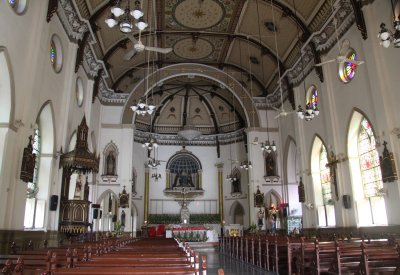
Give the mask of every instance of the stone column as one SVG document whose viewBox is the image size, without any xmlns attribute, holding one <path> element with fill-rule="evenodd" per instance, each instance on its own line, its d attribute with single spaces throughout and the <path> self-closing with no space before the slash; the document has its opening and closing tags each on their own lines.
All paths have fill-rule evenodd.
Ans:
<svg viewBox="0 0 400 275">
<path fill-rule="evenodd" d="M 220 223 L 223 224 L 224 218 L 223 198 L 223 163 L 218 163 L 215 165 L 218 169 L 218 191 L 219 205 Z"/>
<path fill-rule="evenodd" d="M 149 169 L 146 164 L 145 167 L 145 180 L 144 197 L 144 222 L 147 223 L 148 223 L 148 219 L 149 203 Z"/>
</svg>

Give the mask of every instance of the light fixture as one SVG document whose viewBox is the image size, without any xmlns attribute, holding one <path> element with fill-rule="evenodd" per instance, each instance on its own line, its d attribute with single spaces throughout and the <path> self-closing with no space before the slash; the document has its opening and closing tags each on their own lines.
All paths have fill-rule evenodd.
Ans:
<svg viewBox="0 0 400 275">
<path fill-rule="evenodd" d="M 150 158 L 148 161 L 147 167 L 148 166 L 150 168 L 155 169 L 159 166 L 161 165 L 160 161 L 155 159 L 156 158 Z"/>
<path fill-rule="evenodd" d="M 231 174 L 230 174 L 226 176 L 226 180 L 230 181 L 231 183 L 237 180 L 238 179 Z"/>
<path fill-rule="evenodd" d="M 191 124 L 188 114 L 187 115 L 187 120 L 186 118 L 187 123 L 183 126 L 183 129 L 178 132 L 177 135 L 185 139 L 186 140 L 190 141 L 202 135 L 202 134 L 198 129 Z"/>
<path fill-rule="evenodd" d="M 151 115 L 154 111 L 156 107 L 154 104 L 152 99 L 150 99 L 149 103 L 147 103 L 147 99 L 145 100 L 142 98 L 140 98 L 138 102 L 134 101 L 132 106 L 130 107 L 136 114 L 141 115 L 143 116 L 147 114 Z"/>
<path fill-rule="evenodd" d="M 390 45 L 392 41 L 393 43 L 395 48 L 400 48 L 400 15 L 396 17 L 395 8 L 392 0 L 391 1 L 392 10 L 393 16 L 393 22 L 394 32 L 387 29 L 385 24 L 383 23 L 380 24 L 380 30 L 378 36 L 380 40 L 380 46 L 381 44 L 384 48 L 388 48 Z"/>
<path fill-rule="evenodd" d="M 161 178 L 161 174 L 154 173 L 152 174 L 152 178 L 154 178 L 157 182 L 159 178 L 160 180 Z"/>
<path fill-rule="evenodd" d="M 269 131 L 268 108 L 266 108 L 266 121 L 267 135 L 267 139 L 266 141 L 261 143 L 261 151 L 266 151 L 268 154 L 277 150 L 277 148 L 274 140 L 272 140 L 272 144 L 271 144 L 269 136 Z M 276 55 L 276 59 L 278 75 L 279 79 L 281 78 L 280 72 L 281 72 L 280 66 L 280 62 L 278 53 L 279 53 L 277 41 L 277 35 L 275 30 L 274 33 L 275 49 Z M 260 49 L 261 63 L 262 69 L 262 73 L 263 79 L 265 79 L 264 74 L 264 60 L 262 57 L 263 55 L 261 47 Z M 272 25 L 275 26 L 275 19 L 274 6 L 271 1 L 272 13 Z M 281 82 L 279 81 L 281 97 L 282 107 L 283 109 L 283 100 Z M 262 38 L 261 35 L 261 29 L 259 25 L 258 28 L 258 34 L 261 42 Z M 259 9 L 258 5 L 258 1 L 257 4 L 257 13 L 258 21 L 260 18 Z M 267 106 L 268 106 L 268 102 L 267 97 L 265 97 L 266 105 Z"/>
<path fill-rule="evenodd" d="M 143 16 L 144 14 L 141 8 L 141 1 L 135 1 L 135 5 L 134 9 L 130 10 L 130 0 L 126 0 L 127 4 L 125 10 L 121 6 L 121 2 L 120 0 L 116 2 L 116 5 L 111 8 L 111 14 L 105 21 L 109 28 L 112 28 L 118 25 L 121 32 L 124 33 L 128 33 L 132 32 L 133 28 L 133 22 L 135 22 L 135 26 L 142 31 L 149 25 L 144 21 Z"/>
<path fill-rule="evenodd" d="M 240 167 L 241 168 L 247 170 L 251 168 L 252 168 L 252 164 L 251 161 L 249 161 L 245 160 L 247 161 L 242 161 Z"/>
<path fill-rule="evenodd" d="M 275 153 L 276 149 L 277 149 L 274 141 L 273 140 L 271 145 L 269 140 L 266 140 L 264 144 L 264 142 L 261 143 L 261 149 L 262 151 L 266 151 L 268 154 L 272 152 L 270 151 L 274 151 Z"/>
<path fill-rule="evenodd" d="M 151 137 L 149 137 L 142 145 L 142 147 L 147 149 L 148 151 L 152 151 L 153 148 L 157 148 L 158 147 L 157 140 L 155 138 Z"/>
<path fill-rule="evenodd" d="M 304 93 L 305 93 L 306 101 L 305 110 L 300 106 L 302 105 L 298 105 L 298 108 L 296 112 L 298 116 L 300 119 L 304 119 L 305 121 L 309 121 L 318 116 L 319 112 L 320 112 L 317 106 L 318 102 L 318 92 L 315 86 L 313 84 L 307 92 L 306 87 L 305 80 L 305 76 L 304 61 L 303 54 L 300 50 L 300 55 L 302 66 L 302 77 Z M 300 32 L 297 25 L 298 41 L 301 41 L 300 36 Z M 294 10 L 295 16 L 296 14 L 296 10 L 294 5 L 295 12 Z"/>
<path fill-rule="evenodd" d="M 319 110 L 317 106 L 314 107 L 313 105 L 309 103 L 309 104 L 306 105 L 305 110 L 299 104 L 297 111 L 296 111 L 298 116 L 300 119 L 304 119 L 305 121 L 309 121 L 311 120 L 319 114 Z"/>
</svg>

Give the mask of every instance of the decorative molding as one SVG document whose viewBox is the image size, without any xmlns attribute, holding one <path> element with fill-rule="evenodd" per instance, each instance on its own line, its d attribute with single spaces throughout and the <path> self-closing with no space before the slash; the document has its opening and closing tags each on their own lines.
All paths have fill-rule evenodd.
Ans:
<svg viewBox="0 0 400 275">
<path fill-rule="evenodd" d="M 215 135 L 203 135 L 196 139 L 191 141 L 184 140 L 180 137 L 176 135 L 161 134 L 155 133 L 143 132 L 135 129 L 134 136 L 134 142 L 141 143 L 145 142 L 148 138 L 152 137 L 156 139 L 159 145 L 172 145 L 179 146 L 183 144 L 183 143 L 188 146 L 194 146 L 192 145 L 201 146 L 215 146 L 218 141 L 220 145 L 224 145 L 239 142 L 244 141 L 243 137 L 244 129 L 241 129 L 237 131 L 232 133 L 219 134 Z"/>
<path fill-rule="evenodd" d="M 96 56 L 93 44 L 97 42 L 94 34 L 90 26 L 90 22 L 82 17 L 79 13 L 79 10 L 75 1 L 65 0 L 59 0 L 57 13 L 67 34 L 71 41 L 76 42 L 83 38 L 84 33 L 90 31 L 90 37 L 84 48 L 83 61 L 83 66 L 85 71 L 89 78 L 96 79 L 97 93 L 101 103 L 123 105 L 129 97 L 129 94 L 116 93 L 109 88 L 105 79 L 109 77 L 104 62 L 100 60 L 100 57 Z M 317 48 L 313 50 L 308 44 L 303 50 L 303 59 L 305 62 L 303 74 L 303 65 L 301 61 L 301 56 L 299 55 L 295 64 L 282 75 L 282 96 L 285 101 L 288 96 L 288 91 L 290 87 L 298 85 L 313 69 L 315 61 L 314 52 L 321 53 L 326 53 L 333 47 L 336 42 L 336 36 L 334 31 L 332 31 L 333 25 L 332 21 L 337 18 L 338 22 L 338 32 L 340 37 L 349 29 L 356 19 L 352 6 L 353 0 L 341 0 L 339 4 L 335 8 L 334 15 L 330 17 L 321 30 L 312 33 L 308 42 L 312 42 Z M 273 93 L 267 95 L 267 103 L 265 103 L 267 107 L 275 107 L 281 104 L 281 97 L 278 84 Z M 363 0 L 359 5 L 367 5 L 373 2 L 373 0 Z M 283 81 L 284 77 L 289 77 L 289 81 Z"/>
</svg>

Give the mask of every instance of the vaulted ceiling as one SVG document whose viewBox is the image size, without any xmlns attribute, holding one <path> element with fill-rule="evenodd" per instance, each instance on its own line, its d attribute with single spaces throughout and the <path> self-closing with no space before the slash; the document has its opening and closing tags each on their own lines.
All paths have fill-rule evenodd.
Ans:
<svg viewBox="0 0 400 275">
<path fill-rule="evenodd" d="M 321 55 L 327 52 L 336 41 L 334 22 L 339 35 L 343 34 L 356 19 L 354 11 L 360 6 L 356 0 L 178 0 L 141 0 L 141 6 L 148 26 L 141 34 L 135 26 L 132 35 L 147 46 L 173 49 L 167 54 L 148 51 L 136 52 L 129 61 L 123 59 L 134 47 L 132 40 L 120 31 L 118 26 L 110 29 L 104 21 L 111 15 L 110 9 L 119 2 L 122 7 L 134 7 L 135 1 L 75 0 L 72 6 L 67 0 L 60 0 L 61 8 L 58 12 L 70 36 L 78 41 L 81 52 L 77 60 L 96 81 L 94 94 L 105 104 L 127 104 L 130 98 L 138 98 L 147 92 L 163 107 L 159 109 L 164 115 L 158 114 L 157 118 L 138 119 L 139 128 L 157 127 L 162 128 L 168 118 L 174 117 L 172 113 L 189 113 L 181 106 L 191 106 L 191 117 L 204 117 L 203 121 L 195 122 L 211 134 L 219 131 L 209 130 L 229 124 L 237 126 L 228 129 L 235 130 L 257 123 L 249 121 L 249 114 L 259 102 L 266 102 L 266 106 L 277 106 L 281 104 L 281 97 L 290 99 L 292 87 L 311 71 L 315 71 L 323 82 L 322 69 L 311 66 L 320 62 Z M 241 89 L 246 90 L 253 106 L 238 103 L 242 95 L 236 94 L 232 96 L 222 88 L 220 81 L 213 80 L 213 69 L 208 73 L 203 70 L 201 76 L 191 77 L 183 77 L 185 71 L 174 72 L 172 65 L 168 79 L 156 73 L 161 69 L 168 70 L 171 65 L 187 63 L 202 64 L 221 71 L 236 80 Z M 151 80 L 154 85 L 139 89 L 140 83 L 148 81 L 147 75 L 153 75 Z M 167 132 L 183 125 L 176 118 Z M 190 104 L 179 102 L 179 98 L 184 99 L 187 92 Z M 236 112 L 227 116 L 224 112 L 235 107 Z M 233 93 L 229 83 L 225 83 L 227 90 Z M 282 80 L 280 91 L 278 83 L 279 76 Z M 303 57 L 299 56 L 302 48 Z M 209 117 L 213 113 L 214 120 Z"/>
</svg>

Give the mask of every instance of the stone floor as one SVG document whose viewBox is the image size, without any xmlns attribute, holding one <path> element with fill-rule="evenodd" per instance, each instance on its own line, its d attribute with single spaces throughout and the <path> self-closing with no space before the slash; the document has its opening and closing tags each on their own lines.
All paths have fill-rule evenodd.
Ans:
<svg viewBox="0 0 400 275">
<path fill-rule="evenodd" d="M 237 260 L 219 252 L 214 250 L 207 251 L 197 251 L 200 253 L 200 257 L 205 254 L 207 258 L 207 275 L 211 275 L 218 274 L 218 268 L 224 268 L 224 274 L 227 275 L 276 275 L 276 273 L 267 271 L 256 266 L 246 263 Z"/>
</svg>

